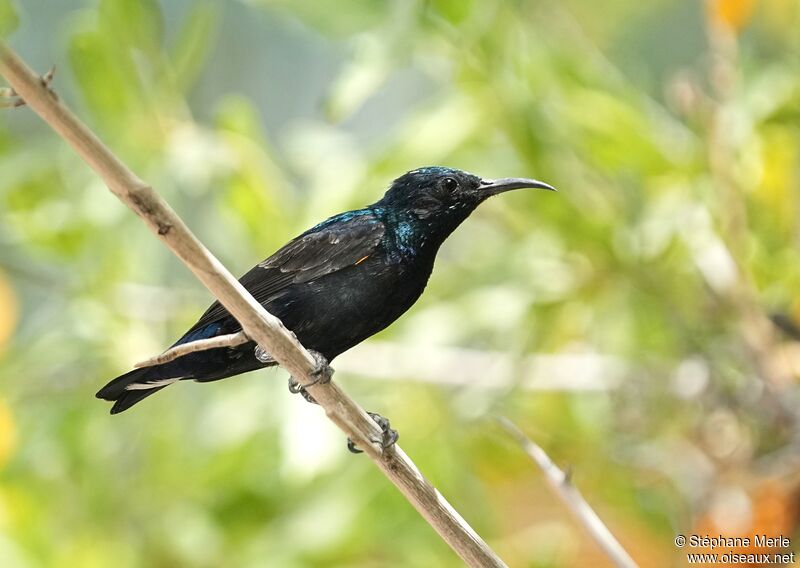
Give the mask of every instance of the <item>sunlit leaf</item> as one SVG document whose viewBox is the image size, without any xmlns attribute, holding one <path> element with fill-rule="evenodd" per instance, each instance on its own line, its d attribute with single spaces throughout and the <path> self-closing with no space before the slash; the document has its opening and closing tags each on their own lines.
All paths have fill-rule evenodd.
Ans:
<svg viewBox="0 0 800 568">
<path fill-rule="evenodd" d="M 203 68 L 206 57 L 214 46 L 216 32 L 221 11 L 213 4 L 204 2 L 195 4 L 181 29 L 172 58 L 177 80 L 180 86 L 185 89 L 193 83 Z"/>
<path fill-rule="evenodd" d="M 434 9 L 452 23 L 457 24 L 466 19 L 472 9 L 474 2 L 469 0 L 433 0 L 431 3 Z"/>
<path fill-rule="evenodd" d="M 794 190 L 798 183 L 798 169 L 797 157 L 798 143 L 796 137 L 784 129 L 778 127 L 774 127 L 767 130 L 763 139 L 763 174 L 761 186 L 754 196 L 756 200 L 764 204 L 770 211 L 771 227 L 781 230 L 785 238 L 789 238 L 789 234 L 796 217 L 797 195 Z"/>
<path fill-rule="evenodd" d="M 123 49 L 110 37 L 100 31 L 86 31 L 74 34 L 69 45 L 69 55 L 71 64 L 84 96 L 90 108 L 104 119 L 124 122 L 128 113 L 143 108 L 144 96 L 140 87 L 139 75 L 128 53 Z"/>
<path fill-rule="evenodd" d="M 0 0 L 0 36 L 10 35 L 19 26 L 19 17 L 16 9 L 14 0 Z"/>
<path fill-rule="evenodd" d="M 157 0 L 102 0 L 99 5 L 98 12 L 100 19 L 100 25 L 113 33 L 117 41 L 121 41 L 131 47 L 142 50 L 151 55 L 157 54 L 163 41 L 163 21 Z"/>
<path fill-rule="evenodd" d="M 17 441 L 17 429 L 13 414 L 5 399 L 0 398 L 0 469 L 2 469 L 13 453 L 16 447 Z"/>
</svg>

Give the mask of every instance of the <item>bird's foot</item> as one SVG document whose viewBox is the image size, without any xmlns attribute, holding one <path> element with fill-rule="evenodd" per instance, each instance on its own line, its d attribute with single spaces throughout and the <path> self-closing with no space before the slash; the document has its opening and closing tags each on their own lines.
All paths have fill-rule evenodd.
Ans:
<svg viewBox="0 0 800 568">
<path fill-rule="evenodd" d="M 376 413 L 368 412 L 366 413 L 380 426 L 382 433 L 382 439 L 374 441 L 379 443 L 382 449 L 386 450 L 395 444 L 399 438 L 399 433 L 390 427 L 390 420 Z M 363 453 L 363 450 L 359 449 L 353 441 L 352 439 L 348 438 L 347 443 L 347 447 L 350 452 L 356 454 Z"/>
<path fill-rule="evenodd" d="M 308 402 L 314 404 L 318 404 L 316 400 L 308 393 L 304 386 L 295 380 L 291 375 L 288 380 L 288 390 L 293 394 L 301 394 L 304 399 Z"/>
<path fill-rule="evenodd" d="M 331 381 L 334 371 L 329 365 L 327 359 L 320 353 L 311 349 L 309 352 L 315 360 L 315 369 L 310 373 L 312 381 L 303 385 L 298 382 L 295 378 L 290 376 L 288 384 L 289 391 L 294 394 L 300 393 L 306 401 L 317 405 L 316 400 L 307 392 L 306 387 L 314 385 L 327 383 Z"/>
<path fill-rule="evenodd" d="M 0 108 L 15 108 L 25 106 L 26 102 L 18 94 L 13 88 L 0 88 Z M 42 85 L 52 94 L 55 94 L 50 87 L 55 71 L 55 65 L 43 76 L 41 78 Z"/>
</svg>

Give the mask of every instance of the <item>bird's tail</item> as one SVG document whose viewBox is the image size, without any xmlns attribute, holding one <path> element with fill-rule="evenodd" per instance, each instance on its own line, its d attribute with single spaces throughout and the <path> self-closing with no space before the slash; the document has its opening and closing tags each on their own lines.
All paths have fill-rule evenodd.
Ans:
<svg viewBox="0 0 800 568">
<path fill-rule="evenodd" d="M 184 377 L 169 377 L 169 365 L 160 365 L 135 369 L 114 379 L 97 392 L 96 397 L 115 403 L 111 410 L 111 414 L 117 414 L 129 408 L 145 398 Z"/>
<path fill-rule="evenodd" d="M 278 364 L 273 359 L 265 361 L 257 359 L 254 355 L 255 343 L 249 342 L 234 348 L 217 348 L 184 355 L 166 363 L 135 369 L 112 380 L 96 394 L 97 398 L 115 402 L 110 412 L 114 415 L 123 411 L 174 382 L 192 379 L 199 382 L 211 382 L 257 369 Z M 187 334 L 176 345 L 189 340 L 195 340 L 193 336 Z"/>
</svg>

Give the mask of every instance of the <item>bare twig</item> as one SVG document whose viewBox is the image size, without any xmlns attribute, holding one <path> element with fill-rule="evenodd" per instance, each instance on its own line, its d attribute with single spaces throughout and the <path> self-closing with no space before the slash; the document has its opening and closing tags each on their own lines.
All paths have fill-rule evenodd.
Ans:
<svg viewBox="0 0 800 568">
<path fill-rule="evenodd" d="M 635 568 L 638 566 L 571 482 L 571 473 L 562 471 L 550 458 L 542 448 L 530 440 L 518 427 L 505 417 L 498 417 L 498 421 L 519 443 L 532 460 L 540 467 L 550 488 L 560 498 L 577 520 L 586 530 L 613 563 L 619 568 Z"/>
<path fill-rule="evenodd" d="M 0 71 L 18 95 L 57 132 L 104 181 L 112 192 L 142 218 L 150 229 L 170 248 L 238 321 L 244 332 L 266 351 L 302 385 L 308 385 L 308 391 L 325 410 L 330 419 L 346 433 L 374 462 L 439 534 L 469 566 L 498 567 L 505 565 L 420 472 L 402 450 L 395 445 L 383 451 L 380 443 L 382 432 L 374 421 L 334 383 L 313 383 L 315 360 L 278 319 L 266 311 L 197 239 L 164 200 L 115 156 L 50 90 L 4 42 L 0 41 Z"/>
<path fill-rule="evenodd" d="M 174 360 L 190 353 L 217 348 L 226 347 L 234 347 L 251 341 L 243 331 L 231 334 L 223 335 L 182 344 L 169 349 L 161 354 L 140 362 L 134 365 L 135 368 L 140 368 L 163 364 Z"/>
</svg>

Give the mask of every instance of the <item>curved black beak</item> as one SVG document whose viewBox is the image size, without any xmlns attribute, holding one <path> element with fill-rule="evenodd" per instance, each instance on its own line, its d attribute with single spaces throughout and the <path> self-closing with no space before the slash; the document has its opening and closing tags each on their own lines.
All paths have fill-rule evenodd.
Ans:
<svg viewBox="0 0 800 568">
<path fill-rule="evenodd" d="M 493 195 L 514 189 L 529 188 L 543 189 L 553 191 L 557 191 L 555 188 L 544 182 L 532 179 L 522 178 L 502 178 L 492 180 L 482 179 L 481 183 L 478 187 L 478 191 L 489 195 Z"/>
</svg>

